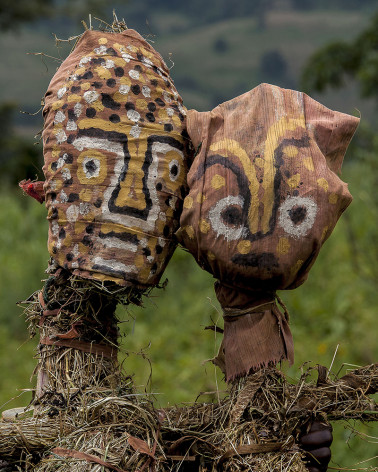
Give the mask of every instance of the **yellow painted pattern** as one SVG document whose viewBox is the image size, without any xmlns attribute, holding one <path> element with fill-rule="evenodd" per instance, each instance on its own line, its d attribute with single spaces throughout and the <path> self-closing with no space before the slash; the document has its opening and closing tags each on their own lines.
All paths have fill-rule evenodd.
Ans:
<svg viewBox="0 0 378 472">
<path fill-rule="evenodd" d="M 69 103 L 76 102 L 80 102 L 82 98 L 80 95 L 76 94 L 71 94 L 67 96 L 67 102 Z"/>
<path fill-rule="evenodd" d="M 188 225 L 183 228 L 184 230 L 187 234 L 190 239 L 193 239 L 194 237 L 194 230 L 192 226 Z"/>
<path fill-rule="evenodd" d="M 94 69 L 97 74 L 101 79 L 106 80 L 112 77 L 112 75 L 110 71 L 107 68 L 100 66 Z"/>
<path fill-rule="evenodd" d="M 321 238 L 321 244 L 324 241 L 328 232 L 329 228 L 327 225 L 323 230 Z"/>
<path fill-rule="evenodd" d="M 298 148 L 294 146 L 290 145 L 291 146 L 286 146 L 283 150 L 284 154 L 288 157 L 296 157 L 298 153 Z"/>
<path fill-rule="evenodd" d="M 82 190 L 81 190 L 79 194 L 80 199 L 86 202 L 88 202 L 92 201 L 93 196 L 93 192 L 92 189 L 86 188 Z"/>
<path fill-rule="evenodd" d="M 280 255 L 285 255 L 289 252 L 290 248 L 290 243 L 287 237 L 281 237 L 277 245 L 276 250 L 279 256 Z"/>
<path fill-rule="evenodd" d="M 214 152 L 217 152 L 224 149 L 228 155 L 225 157 L 229 157 L 228 153 L 232 153 L 238 157 L 241 163 L 246 176 L 249 182 L 249 188 L 251 195 L 251 204 L 248 215 L 248 219 L 250 230 L 252 234 L 256 233 L 258 229 L 258 208 L 259 202 L 258 197 L 259 183 L 257 179 L 255 168 L 246 152 L 237 141 L 230 139 L 225 139 L 211 145 L 210 150 Z"/>
<path fill-rule="evenodd" d="M 144 172 L 142 167 L 144 163 L 145 155 L 147 148 L 147 139 L 140 139 L 137 146 L 135 141 L 129 141 L 129 152 L 133 157 L 129 162 L 129 166 L 124 180 L 120 182 L 120 191 L 115 202 L 117 206 L 121 207 L 126 206 L 140 210 L 144 210 L 146 207 L 146 198 L 143 191 L 143 184 Z"/>
<path fill-rule="evenodd" d="M 222 188 L 225 184 L 225 178 L 222 176 L 218 174 L 217 174 L 213 176 L 211 180 L 211 185 L 213 189 L 218 189 Z"/>
<path fill-rule="evenodd" d="M 312 171 L 316 170 L 315 169 L 312 157 L 310 156 L 306 156 L 308 157 L 304 157 L 303 160 L 304 166 L 305 166 L 307 170 Z"/>
<path fill-rule="evenodd" d="M 328 181 L 324 178 L 320 178 L 316 180 L 318 181 L 317 182 L 318 186 L 322 188 L 323 190 L 327 192 L 329 187 Z"/>
<path fill-rule="evenodd" d="M 287 184 L 288 182 L 289 187 L 294 189 L 294 188 L 298 187 L 298 186 L 300 182 L 301 178 L 299 173 L 298 173 L 287 179 Z"/>
<path fill-rule="evenodd" d="M 208 260 L 213 261 L 217 258 L 216 257 L 213 252 L 209 251 L 208 250 L 207 255 Z"/>
<path fill-rule="evenodd" d="M 262 185 L 264 189 L 264 194 L 262 201 L 264 208 L 261 224 L 261 229 L 264 235 L 269 231 L 269 224 L 273 209 L 274 201 L 274 179 L 275 175 L 274 158 L 274 152 L 278 145 L 281 138 L 289 131 L 294 131 L 298 128 L 306 129 L 304 116 L 302 115 L 297 118 L 289 118 L 285 116 L 271 126 L 268 131 L 265 143 L 264 158 L 264 176 Z"/>
<path fill-rule="evenodd" d="M 199 226 L 200 230 L 203 234 L 207 234 L 210 229 L 210 224 L 204 219 L 202 219 Z"/>
<path fill-rule="evenodd" d="M 183 203 L 184 208 L 188 209 L 192 208 L 193 204 L 193 198 L 189 196 L 187 196 L 184 201 L 184 205 Z"/>
<path fill-rule="evenodd" d="M 242 240 L 237 244 L 237 248 L 238 252 L 242 254 L 246 254 L 250 252 L 251 246 L 251 242 L 248 240 Z"/>
</svg>

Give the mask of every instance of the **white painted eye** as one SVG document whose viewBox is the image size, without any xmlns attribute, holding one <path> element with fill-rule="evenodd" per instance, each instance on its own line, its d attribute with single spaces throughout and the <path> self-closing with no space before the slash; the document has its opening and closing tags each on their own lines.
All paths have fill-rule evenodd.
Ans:
<svg viewBox="0 0 378 472">
<path fill-rule="evenodd" d="M 280 207 L 278 221 L 279 225 L 289 234 L 295 238 L 306 236 L 313 226 L 314 224 L 317 212 L 317 205 L 314 200 L 308 197 L 288 197 Z"/>
<path fill-rule="evenodd" d="M 246 229 L 243 222 L 243 213 L 244 199 L 240 196 L 228 196 L 217 202 L 209 211 L 209 218 L 212 228 L 218 236 L 223 235 L 227 241 L 236 240 L 243 237 L 246 233 Z"/>
<path fill-rule="evenodd" d="M 100 163 L 99 159 L 88 157 L 87 157 L 83 159 L 83 170 L 85 174 L 88 179 L 98 177 L 100 172 Z"/>
<path fill-rule="evenodd" d="M 175 182 L 178 178 L 179 177 L 181 168 L 179 163 L 176 159 L 172 159 L 169 163 L 169 177 L 171 181 Z"/>
</svg>

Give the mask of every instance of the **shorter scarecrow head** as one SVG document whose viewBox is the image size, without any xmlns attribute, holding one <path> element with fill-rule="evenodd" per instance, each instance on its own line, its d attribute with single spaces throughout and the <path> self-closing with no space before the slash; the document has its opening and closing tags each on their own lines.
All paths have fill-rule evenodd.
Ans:
<svg viewBox="0 0 378 472">
<path fill-rule="evenodd" d="M 188 117 L 188 132 L 198 153 L 188 175 L 190 191 L 184 202 L 184 209 L 181 220 L 180 238 L 201 264 L 222 282 L 248 290 L 271 290 L 291 288 L 303 282 L 323 243 L 331 233 L 339 217 L 352 200 L 347 186 L 338 176 L 346 147 L 358 123 L 358 119 L 328 109 L 301 93 L 264 84 L 243 95 L 219 106 L 210 112 L 201 113 L 190 111 Z"/>
<path fill-rule="evenodd" d="M 220 105 L 210 112 L 189 111 L 187 120 L 188 132 L 197 153 L 188 175 L 189 193 L 185 200 L 178 237 L 182 243 L 194 256 L 199 264 L 218 279 L 217 295 L 224 309 L 243 309 L 264 305 L 275 299 L 275 290 L 294 288 L 303 283 L 324 242 L 331 233 L 339 217 L 352 200 L 347 186 L 338 176 L 346 148 L 358 124 L 358 119 L 341 113 L 333 112 L 302 93 L 266 84 L 262 84 L 246 94 Z M 285 320 L 276 315 L 279 330 L 284 331 Z M 269 339 L 272 334 L 260 326 L 263 338 Z M 282 357 L 287 357 L 287 346 L 282 347 Z M 260 357 L 259 364 L 266 362 Z"/>
</svg>

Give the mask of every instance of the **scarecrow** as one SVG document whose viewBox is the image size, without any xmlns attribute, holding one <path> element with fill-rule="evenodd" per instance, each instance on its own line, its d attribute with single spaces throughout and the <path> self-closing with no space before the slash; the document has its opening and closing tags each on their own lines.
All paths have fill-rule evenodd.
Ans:
<svg viewBox="0 0 378 472">
<path fill-rule="evenodd" d="M 191 110 L 188 115 L 161 56 L 135 31 L 123 28 L 118 24 L 116 32 L 86 31 L 53 77 L 45 96 L 43 141 L 45 183 L 21 182 L 22 188 L 41 202 L 46 201 L 49 225 L 48 249 L 51 257 L 45 287 L 29 299 L 28 317 L 32 330 L 40 330 L 38 376 L 34 402 L 35 416 L 54 415 L 53 405 L 63 406 L 67 399 L 62 392 L 71 391 L 70 403 L 93 384 L 98 389 L 116 388 L 119 382 L 117 321 L 114 313 L 118 302 L 140 304 L 143 296 L 156 287 L 178 241 L 191 252 L 201 267 L 213 274 L 217 280 L 215 290 L 224 312 L 224 338 L 219 355 L 214 361 L 224 372 L 227 381 L 232 384 L 266 366 L 272 366 L 285 359 L 293 363 L 293 345 L 287 312 L 278 309 L 276 290 L 294 288 L 303 283 L 322 246 L 351 200 L 347 187 L 337 176 L 345 151 L 358 123 L 356 118 L 329 110 L 303 94 L 265 84 L 206 113 Z M 301 441 L 320 460 L 308 465 L 313 472 L 327 469 L 332 438 L 329 428 L 316 422 Z"/>
<path fill-rule="evenodd" d="M 345 183 L 338 177 L 345 152 L 359 122 L 357 118 L 330 110 L 302 93 L 262 83 L 253 90 L 220 105 L 210 112 L 189 111 L 187 119 L 188 133 L 197 153 L 188 175 L 189 193 L 185 198 L 178 236 L 183 246 L 189 250 L 200 266 L 216 277 L 215 292 L 223 310 L 224 324 L 224 335 L 219 355 L 212 361 L 224 371 L 226 380 L 231 383 L 264 367 L 275 365 L 283 360 L 293 363 L 294 353 L 288 313 L 276 291 L 296 288 L 305 281 L 322 245 L 331 233 L 337 221 L 352 199 Z M 322 470 L 326 470 L 329 459 L 330 430 L 320 423 L 313 423 L 311 436 L 303 438 L 304 442 L 320 439 L 318 459 L 322 459 Z M 315 470 L 317 461 L 312 461 Z"/>
<path fill-rule="evenodd" d="M 73 51 L 56 72 L 46 92 L 43 113 L 45 123 L 43 133 L 45 182 L 42 189 L 40 183 L 22 182 L 21 186 L 31 195 L 46 203 L 49 225 L 48 247 L 51 258 L 45 287 L 31 301 L 29 321 L 40 330 L 38 378 L 35 402 L 38 410 L 54 391 L 69 388 L 83 388 L 97 380 L 102 386 L 116 383 L 118 330 L 114 313 L 117 302 L 140 304 L 142 296 L 158 285 L 162 274 L 176 246 L 174 234 L 178 228 L 183 199 L 187 192 L 186 176 L 190 155 L 190 143 L 186 133 L 185 120 L 186 111 L 170 77 L 168 69 L 160 55 L 135 31 L 128 29 L 119 33 L 87 30 L 81 37 Z"/>
</svg>

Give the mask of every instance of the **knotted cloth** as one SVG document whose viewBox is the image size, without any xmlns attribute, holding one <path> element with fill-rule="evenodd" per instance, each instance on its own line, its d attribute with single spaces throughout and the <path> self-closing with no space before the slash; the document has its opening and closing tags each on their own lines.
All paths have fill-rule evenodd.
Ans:
<svg viewBox="0 0 378 472">
<path fill-rule="evenodd" d="M 276 289 L 294 289 L 305 281 L 322 245 L 331 233 L 339 217 L 352 200 L 346 185 L 338 176 L 345 152 L 359 122 L 358 118 L 332 111 L 302 93 L 262 83 L 251 91 L 220 105 L 210 112 L 189 111 L 187 118 L 188 133 L 197 153 L 188 175 L 189 193 L 185 199 L 178 235 L 181 242 L 193 255 L 201 267 L 208 271 L 217 279 L 216 294 L 224 310 L 225 322 L 223 347 L 225 358 L 226 378 L 229 380 L 247 373 L 251 370 L 287 359 L 293 362 L 293 343 L 287 319 L 275 305 Z"/>
<path fill-rule="evenodd" d="M 52 79 L 45 96 L 43 141 L 45 163 L 43 168 L 46 180 L 44 186 L 49 224 L 48 250 L 57 264 L 85 278 L 115 282 L 120 285 L 137 287 L 143 289 L 156 285 L 176 246 L 173 236 L 178 227 L 183 198 L 186 193 L 187 153 L 189 141 L 185 129 L 186 111 L 169 75 L 169 71 L 160 55 L 136 31 L 128 30 L 121 33 L 107 33 L 89 30 L 84 33 L 73 51 L 62 64 Z"/>
</svg>

